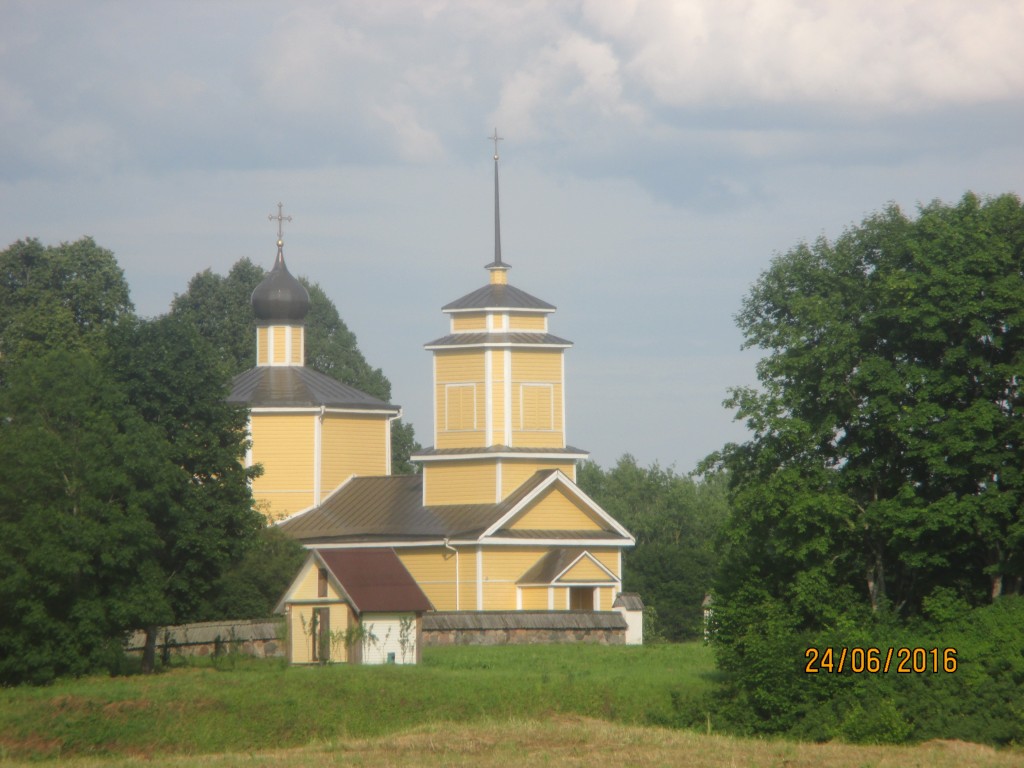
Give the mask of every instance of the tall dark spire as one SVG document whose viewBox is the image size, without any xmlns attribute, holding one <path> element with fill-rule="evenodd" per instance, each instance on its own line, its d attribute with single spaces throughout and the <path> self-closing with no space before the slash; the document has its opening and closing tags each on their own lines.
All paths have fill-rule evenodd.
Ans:
<svg viewBox="0 0 1024 768">
<path fill-rule="evenodd" d="M 498 142 L 502 139 L 495 128 L 493 136 L 487 138 L 494 142 L 494 214 L 495 236 L 495 252 L 494 261 L 486 266 L 487 270 L 492 270 L 492 282 L 495 282 L 496 272 L 504 273 L 510 265 L 502 261 L 501 250 L 500 215 L 499 190 L 499 162 Z"/>
<path fill-rule="evenodd" d="M 278 213 L 268 215 L 269 220 L 276 220 L 278 224 L 277 255 L 273 268 L 253 291 L 251 302 L 258 321 L 264 324 L 276 322 L 289 323 L 302 323 L 307 314 L 309 307 L 309 295 L 304 286 L 288 272 L 283 255 L 283 221 L 292 221 L 292 217 L 283 215 L 283 204 L 278 202 Z"/>
</svg>

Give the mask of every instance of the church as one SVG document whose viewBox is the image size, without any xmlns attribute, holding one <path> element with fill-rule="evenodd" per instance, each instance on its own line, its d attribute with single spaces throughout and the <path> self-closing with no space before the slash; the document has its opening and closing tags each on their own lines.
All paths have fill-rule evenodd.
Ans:
<svg viewBox="0 0 1024 768">
<path fill-rule="evenodd" d="M 498 155 L 495 151 L 495 252 L 483 286 L 444 305 L 448 332 L 424 344 L 432 357 L 433 445 L 411 456 L 421 469 L 415 475 L 391 475 L 391 422 L 401 415 L 398 408 L 304 366 L 304 320 L 309 307 L 308 293 L 286 268 L 280 225 L 276 263 L 251 296 L 256 320 L 256 366 L 235 378 L 229 400 L 249 408 L 251 447 L 246 462 L 264 467 L 252 487 L 257 506 L 288 535 L 311 551 L 307 561 L 278 606 L 287 615 L 290 661 L 413 661 L 419 656 L 425 625 L 442 625 L 466 636 L 499 626 L 509 630 L 548 626 L 557 620 L 621 628 L 624 615 L 631 638 L 640 629 L 635 596 L 621 596 L 623 550 L 635 544 L 633 536 L 576 485 L 576 465 L 589 454 L 566 441 L 565 353 L 573 343 L 550 332 L 549 322 L 557 307 L 509 283 L 510 265 L 502 260 L 498 194 Z"/>
</svg>

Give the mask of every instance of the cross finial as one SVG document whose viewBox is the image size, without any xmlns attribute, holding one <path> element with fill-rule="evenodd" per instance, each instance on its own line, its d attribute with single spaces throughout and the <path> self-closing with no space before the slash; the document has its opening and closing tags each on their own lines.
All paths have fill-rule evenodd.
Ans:
<svg viewBox="0 0 1024 768">
<path fill-rule="evenodd" d="M 277 204 L 278 208 L 278 212 L 276 216 L 272 214 L 268 214 L 268 220 L 278 220 L 278 246 L 279 252 L 283 247 L 283 221 L 292 222 L 292 215 L 284 216 L 283 213 L 283 203 L 280 202 Z"/>
<path fill-rule="evenodd" d="M 493 136 L 487 138 L 494 142 L 494 159 L 497 160 L 499 159 L 498 142 L 504 138 L 499 136 L 496 127 L 495 127 Z"/>
</svg>

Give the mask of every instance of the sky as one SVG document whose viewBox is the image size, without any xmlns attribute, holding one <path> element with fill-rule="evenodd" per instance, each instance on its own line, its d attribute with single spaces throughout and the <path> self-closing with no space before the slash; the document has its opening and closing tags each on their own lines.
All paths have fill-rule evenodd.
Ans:
<svg viewBox="0 0 1024 768">
<path fill-rule="evenodd" d="M 0 247 L 31 236 L 51 245 L 88 235 L 116 254 L 140 315 L 157 316 L 204 269 L 224 274 L 242 257 L 270 269 L 276 252 L 276 203 L 285 203 L 285 256 L 292 272 L 320 284 L 354 333 L 368 362 L 383 370 L 423 446 L 432 444 L 431 365 L 423 344 L 448 332 L 441 306 L 485 284 L 494 251 L 492 131 L 500 133 L 502 253 L 512 284 L 556 306 L 550 332 L 575 342 L 566 359 L 568 440 L 606 468 L 628 452 L 641 462 L 689 472 L 704 456 L 748 434 L 722 404 L 731 387 L 756 385 L 757 349 L 745 349 L 734 319 L 748 290 L 775 257 L 822 235 L 831 239 L 893 202 L 911 213 L 934 199 L 955 203 L 968 189 L 982 196 L 1024 192 L 1024 0 L 902 0 L 572 0 L 541 2 L 446 0 L 340 2 L 4 0 L 0 44 Z"/>
</svg>

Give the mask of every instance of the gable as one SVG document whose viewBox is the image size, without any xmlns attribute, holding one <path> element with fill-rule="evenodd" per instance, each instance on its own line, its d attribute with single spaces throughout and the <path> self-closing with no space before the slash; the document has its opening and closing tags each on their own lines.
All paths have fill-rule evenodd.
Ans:
<svg viewBox="0 0 1024 768">
<path fill-rule="evenodd" d="M 510 522 L 506 527 L 512 530 L 525 530 L 598 531 L 603 530 L 603 526 L 595 514 L 576 499 L 570 497 L 561 487 L 554 485 Z"/>
<path fill-rule="evenodd" d="M 348 602 L 347 596 L 342 593 L 337 582 L 326 568 L 326 594 L 321 594 L 322 590 L 321 571 L 323 565 L 318 559 L 315 552 L 310 552 L 295 578 L 279 602 L 275 612 L 280 612 L 285 604 L 296 602 L 327 603 Z"/>
<path fill-rule="evenodd" d="M 557 583 L 572 582 L 590 583 L 595 582 L 607 582 L 612 580 L 608 572 L 597 563 L 588 553 L 584 553 L 569 569 L 556 579 Z"/>
</svg>

